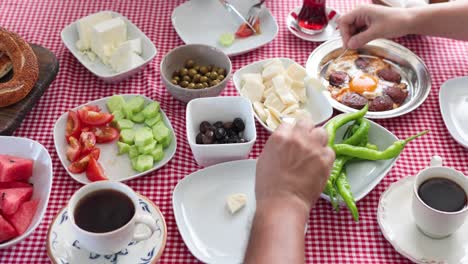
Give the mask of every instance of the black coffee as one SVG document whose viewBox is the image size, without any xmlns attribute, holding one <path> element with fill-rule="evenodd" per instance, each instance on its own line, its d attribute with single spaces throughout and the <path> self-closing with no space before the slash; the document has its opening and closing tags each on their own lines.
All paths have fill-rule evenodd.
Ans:
<svg viewBox="0 0 468 264">
<path fill-rule="evenodd" d="M 78 202 L 74 213 L 75 223 L 81 228 L 89 232 L 100 233 L 109 232 L 117 229 L 125 225 L 131 220 L 135 213 L 135 208 L 131 199 L 125 193 L 110 189 L 104 189 L 87 194 Z"/>
<path fill-rule="evenodd" d="M 437 210 L 448 212 L 454 212 L 462 210 L 467 204 L 467 195 L 462 187 L 456 183 L 452 181 L 445 178 L 432 178 L 427 180 L 420 185 L 418 190 L 418 194 L 424 203 L 431 207 Z"/>
</svg>

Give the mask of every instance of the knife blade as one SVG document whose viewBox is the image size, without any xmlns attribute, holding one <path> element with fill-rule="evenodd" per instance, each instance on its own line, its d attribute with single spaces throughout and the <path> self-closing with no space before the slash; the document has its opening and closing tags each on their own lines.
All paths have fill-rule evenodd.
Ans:
<svg viewBox="0 0 468 264">
<path fill-rule="evenodd" d="M 255 34 L 257 33 L 254 27 L 250 24 L 248 22 L 236 8 L 226 0 L 218 0 L 229 13 L 238 20 L 247 25 Z"/>
</svg>

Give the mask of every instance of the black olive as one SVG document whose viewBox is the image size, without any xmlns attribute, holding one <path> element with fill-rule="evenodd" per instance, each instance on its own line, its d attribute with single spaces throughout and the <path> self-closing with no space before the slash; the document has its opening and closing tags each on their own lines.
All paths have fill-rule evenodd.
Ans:
<svg viewBox="0 0 468 264">
<path fill-rule="evenodd" d="M 215 135 L 216 139 L 220 140 L 226 137 L 226 132 L 224 128 L 217 128 L 215 131 Z"/>
<path fill-rule="evenodd" d="M 212 130 L 212 125 L 207 121 L 203 121 L 200 125 L 199 129 L 201 133 L 205 133 L 209 130 Z"/>
<path fill-rule="evenodd" d="M 239 143 L 245 143 L 248 141 L 246 139 L 242 138 L 239 140 Z"/>
<path fill-rule="evenodd" d="M 232 144 L 237 143 L 239 143 L 239 139 L 237 138 L 231 137 L 233 138 L 229 138 L 228 141 L 228 143 Z"/>
<path fill-rule="evenodd" d="M 227 130 L 229 130 L 233 128 L 233 122 L 227 122 L 225 123 L 224 123 L 223 127 Z"/>
<path fill-rule="evenodd" d="M 237 132 L 241 132 L 245 130 L 245 124 L 243 120 L 239 118 L 235 118 L 237 119 L 234 119 L 233 123 L 234 125 L 233 130 Z"/>
<path fill-rule="evenodd" d="M 208 130 L 207 132 L 202 135 L 202 140 L 204 144 L 213 144 L 214 140 L 215 140 L 214 133 L 212 130 Z"/>
<path fill-rule="evenodd" d="M 212 125 L 216 128 L 223 128 L 224 125 L 222 121 L 218 121 L 216 122 Z"/>
<path fill-rule="evenodd" d="M 203 135 L 202 133 L 198 133 L 196 137 L 196 144 L 203 144 Z"/>
</svg>

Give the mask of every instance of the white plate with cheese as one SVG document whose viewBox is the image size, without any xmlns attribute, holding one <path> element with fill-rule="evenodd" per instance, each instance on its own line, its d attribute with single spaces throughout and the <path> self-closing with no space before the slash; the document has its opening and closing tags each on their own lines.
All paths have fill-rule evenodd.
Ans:
<svg viewBox="0 0 468 264">
<path fill-rule="evenodd" d="M 176 221 L 179 231 L 185 243 L 191 252 L 196 258 L 205 263 L 242 263 L 249 238 L 251 225 L 255 209 L 255 194 L 254 190 L 255 180 L 256 160 L 242 160 L 218 164 L 198 171 L 187 176 L 178 183 L 173 192 L 173 208 Z M 237 196 L 238 200 L 227 198 L 237 194 L 244 194 Z M 236 213 L 231 213 L 230 209 L 238 209 Z M 231 208 L 226 201 L 230 200 Z M 239 210 L 239 205 L 244 205 Z M 245 199 L 245 203 L 240 203 Z"/>
<path fill-rule="evenodd" d="M 102 11 L 80 19 L 67 26 L 62 30 L 61 35 L 62 41 L 71 53 L 76 57 L 79 62 L 95 75 L 106 82 L 119 82 L 129 77 L 138 72 L 156 56 L 157 52 L 156 47 L 148 37 L 134 24 L 130 20 L 118 13 L 110 11 Z"/>
<path fill-rule="evenodd" d="M 319 81 L 315 79 L 307 77 L 305 69 L 294 61 L 287 58 L 277 58 L 260 61 L 247 65 L 236 72 L 233 77 L 233 81 L 236 89 L 243 96 L 249 98 L 253 105 L 255 117 L 262 126 L 271 133 L 284 120 L 293 120 L 301 118 L 309 118 L 316 124 L 321 124 L 327 120 L 332 116 L 333 112 L 332 106 L 322 92 L 323 87 Z"/>
</svg>

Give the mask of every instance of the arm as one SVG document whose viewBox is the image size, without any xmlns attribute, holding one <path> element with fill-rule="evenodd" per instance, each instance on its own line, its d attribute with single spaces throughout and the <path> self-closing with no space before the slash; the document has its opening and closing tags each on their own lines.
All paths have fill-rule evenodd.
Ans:
<svg viewBox="0 0 468 264">
<path fill-rule="evenodd" d="M 397 8 L 385 7 L 377 5 L 364 5 L 357 8 L 339 18 L 339 26 L 345 47 L 356 49 L 377 38 L 391 38 L 400 37 L 409 34 L 417 34 L 453 38 L 463 40 L 468 40 L 468 14 L 468 1 L 457 1 L 448 3 L 435 4 L 422 7 L 406 8 Z"/>
<path fill-rule="evenodd" d="M 327 146 L 327 134 L 323 128 L 314 128 L 312 123 L 305 121 L 299 121 L 297 125 L 293 126 L 286 124 L 281 125 L 270 138 L 266 144 L 257 162 L 255 191 L 257 202 L 257 207 L 251 231 L 250 239 L 245 258 L 245 263 L 261 264 L 266 263 L 270 264 L 279 263 L 304 263 L 304 244 L 305 228 L 311 207 L 315 204 L 327 181 L 335 155 L 332 149 Z"/>
</svg>

